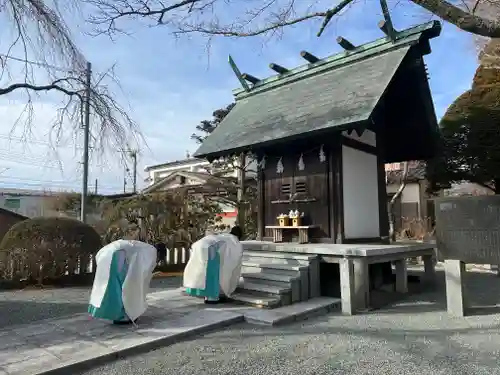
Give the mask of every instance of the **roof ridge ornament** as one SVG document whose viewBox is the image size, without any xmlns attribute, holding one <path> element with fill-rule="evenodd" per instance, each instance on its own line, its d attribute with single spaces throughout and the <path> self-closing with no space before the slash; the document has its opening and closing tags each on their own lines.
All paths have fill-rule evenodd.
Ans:
<svg viewBox="0 0 500 375">
<path fill-rule="evenodd" d="M 396 39 L 398 34 L 393 25 L 389 9 L 387 2 L 387 0 L 380 0 L 380 3 L 382 10 L 384 18 L 384 21 L 379 22 L 379 26 L 382 31 L 388 36 L 390 40 L 394 42 Z"/>
<path fill-rule="evenodd" d="M 250 88 L 245 80 L 245 79 L 238 68 L 231 56 L 230 54 L 228 57 L 228 61 L 231 67 L 237 78 L 246 92 L 250 92 Z"/>
</svg>

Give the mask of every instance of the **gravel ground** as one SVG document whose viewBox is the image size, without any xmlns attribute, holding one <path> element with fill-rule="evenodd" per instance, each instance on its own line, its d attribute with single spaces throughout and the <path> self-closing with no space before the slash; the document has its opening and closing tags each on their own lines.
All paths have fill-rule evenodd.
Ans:
<svg viewBox="0 0 500 375">
<path fill-rule="evenodd" d="M 18 291 L 8 291 L 0 292 L 0 329 L 14 325 L 29 323 L 51 318 L 55 318 L 80 313 L 87 311 L 91 287 L 80 287 L 78 288 L 66 288 L 30 289 Z M 151 285 L 151 291 L 157 291 L 179 287 L 182 282 L 180 277 L 153 279 Z"/>
<path fill-rule="evenodd" d="M 243 324 L 135 357 L 126 358 L 80 374 L 85 375 L 144 375 L 233 374 L 237 375 L 308 374 L 371 374 L 375 375 L 408 374 L 442 375 L 447 374 L 500 374 L 499 360 L 500 352 L 500 313 L 496 306 L 500 299 L 500 279 L 491 275 L 470 274 L 467 279 L 467 285 L 475 306 L 484 306 L 474 311 L 477 315 L 461 319 L 447 317 L 445 310 L 442 274 L 439 287 L 433 291 L 413 296 L 388 308 L 353 317 L 330 315 L 279 328 L 256 327 Z"/>
</svg>

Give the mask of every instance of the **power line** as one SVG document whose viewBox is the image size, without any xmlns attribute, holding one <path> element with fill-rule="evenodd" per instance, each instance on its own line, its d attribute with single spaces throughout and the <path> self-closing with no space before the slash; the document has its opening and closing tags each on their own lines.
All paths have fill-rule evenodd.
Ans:
<svg viewBox="0 0 500 375">
<path fill-rule="evenodd" d="M 17 142 L 15 143 L 37 144 L 46 146 L 53 147 L 56 149 L 61 148 L 71 148 L 82 149 L 82 147 L 75 144 L 71 145 L 66 144 L 62 145 L 57 144 L 53 144 L 49 142 L 35 139 L 19 137 L 20 136 L 13 136 L 4 134 L 0 134 L 0 139 L 4 139 L 10 141 Z"/>
<path fill-rule="evenodd" d="M 74 73 L 79 72 L 74 70 L 73 70 L 55 66 L 47 63 L 42 62 L 38 62 L 30 60 L 7 55 L 3 54 L 0 54 L 0 58 L 2 58 L 6 60 L 11 60 L 23 63 L 40 67 L 47 68 L 62 72 L 69 73 Z"/>
<path fill-rule="evenodd" d="M 3 175 L 0 175 L 0 181 L 1 183 L 3 179 L 11 179 L 23 181 L 31 181 L 43 183 L 64 183 L 62 184 L 70 183 L 75 182 L 73 183 L 78 183 L 79 180 L 75 178 L 76 179 L 68 180 L 59 180 L 61 181 L 53 180 L 42 180 L 33 178 L 29 178 L 17 176 L 13 176 L 5 175 L 1 174 Z"/>
<path fill-rule="evenodd" d="M 67 189 L 74 188 L 72 189 L 77 190 L 82 187 L 77 184 L 68 183 L 66 184 L 61 182 L 55 184 L 51 182 L 46 183 L 26 182 L 20 181 L 22 182 L 17 183 L 14 181 L 2 181 L 0 178 L 0 188 L 4 188 L 8 186 L 15 186 L 15 188 L 22 188 L 23 186 L 38 187 L 44 187 L 65 188 L 69 188 Z M 115 186 L 107 185 L 101 185 L 100 187 L 101 191 L 103 189 L 107 190 L 120 191 L 121 187 L 114 185 Z"/>
<path fill-rule="evenodd" d="M 52 165 L 37 164 L 32 162 L 26 161 L 17 160 L 5 158 L 2 158 L 2 156 L 0 153 L 0 160 L 3 160 L 10 163 L 24 165 L 34 167 L 38 167 L 50 169 L 60 169 L 59 167 Z"/>
</svg>

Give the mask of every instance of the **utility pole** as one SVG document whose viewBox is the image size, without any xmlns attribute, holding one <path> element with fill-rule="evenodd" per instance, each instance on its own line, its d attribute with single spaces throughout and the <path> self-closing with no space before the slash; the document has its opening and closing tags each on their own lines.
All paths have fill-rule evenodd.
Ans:
<svg viewBox="0 0 500 375">
<path fill-rule="evenodd" d="M 130 153 L 131 157 L 133 161 L 133 193 L 137 193 L 137 151 L 133 150 Z"/>
<path fill-rule="evenodd" d="M 85 74 L 86 78 L 85 87 L 85 94 L 83 128 L 84 133 L 83 158 L 83 177 L 81 197 L 81 221 L 85 223 L 87 218 L 87 207 L 88 185 L 89 161 L 89 144 L 90 122 L 90 107 L 91 85 L 91 63 L 87 62 L 86 70 Z"/>
<path fill-rule="evenodd" d="M 98 191 L 98 179 L 95 179 L 95 181 L 94 194 L 97 195 Z"/>
</svg>

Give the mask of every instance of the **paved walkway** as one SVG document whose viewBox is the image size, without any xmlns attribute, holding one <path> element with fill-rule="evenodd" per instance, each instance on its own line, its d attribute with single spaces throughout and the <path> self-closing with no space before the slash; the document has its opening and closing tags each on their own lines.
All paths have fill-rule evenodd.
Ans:
<svg viewBox="0 0 500 375">
<path fill-rule="evenodd" d="M 15 375 L 68 374 L 124 356 L 169 345 L 190 336 L 246 320 L 250 322 L 272 325 L 289 322 L 313 314 L 320 314 L 339 307 L 339 299 L 321 298 L 282 308 L 269 311 L 240 306 L 224 305 L 208 308 L 201 300 L 183 295 L 180 288 L 168 291 L 152 293 L 148 297 L 150 306 L 145 315 L 141 317 L 137 327 L 129 326 L 115 326 L 106 322 L 89 318 L 88 314 L 83 313 L 68 317 L 53 319 L 4 329 L 0 331 L 0 375 Z"/>
</svg>

